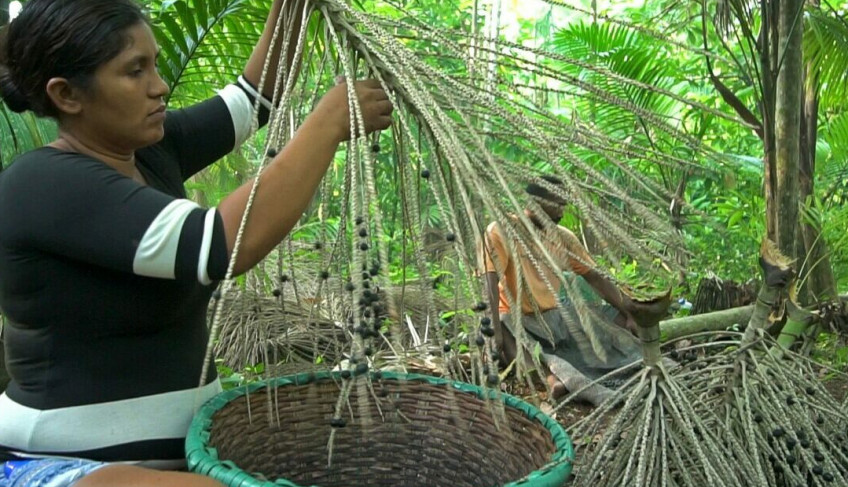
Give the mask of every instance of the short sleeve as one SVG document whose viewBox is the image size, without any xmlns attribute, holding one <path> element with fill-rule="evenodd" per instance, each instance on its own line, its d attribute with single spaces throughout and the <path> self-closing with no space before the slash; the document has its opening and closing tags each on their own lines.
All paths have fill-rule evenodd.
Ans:
<svg viewBox="0 0 848 487">
<path fill-rule="evenodd" d="M 8 250 L 22 252 L 41 252 L 92 265 L 148 277 L 171 279 L 196 279 L 205 285 L 223 277 L 227 267 L 228 255 L 222 221 L 216 210 L 202 208 L 190 201 L 173 197 L 123 176 L 107 165 L 90 157 L 44 148 L 24 155 L 0 177 L 0 243 Z"/>
<path fill-rule="evenodd" d="M 257 127 L 262 127 L 268 122 L 270 115 L 270 102 L 259 95 L 251 85 L 240 78 L 238 84 L 231 84 L 219 91 L 217 96 L 186 108 L 168 112 L 165 124 L 165 138 L 160 145 L 168 150 L 179 161 L 182 178 L 186 180 L 223 157 L 246 141 L 252 134 L 254 115 L 257 114 L 258 123 Z M 254 94 L 259 96 L 258 115 L 256 109 L 257 103 Z"/>
</svg>

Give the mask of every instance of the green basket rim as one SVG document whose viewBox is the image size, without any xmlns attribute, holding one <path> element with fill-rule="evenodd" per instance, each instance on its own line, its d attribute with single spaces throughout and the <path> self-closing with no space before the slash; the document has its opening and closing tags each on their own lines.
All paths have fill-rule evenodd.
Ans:
<svg viewBox="0 0 848 487">
<path fill-rule="evenodd" d="M 324 371 L 303 373 L 264 380 L 222 392 L 211 398 L 197 411 L 190 425 L 185 444 L 187 461 L 189 470 L 217 479 L 230 487 L 305 487 L 285 479 L 278 479 L 274 481 L 258 480 L 230 461 L 219 461 L 216 449 L 208 446 L 213 415 L 231 401 L 269 385 L 279 386 L 307 384 L 311 382 L 326 379 L 341 380 L 339 372 Z M 574 453 L 571 439 L 559 423 L 532 405 L 511 395 L 492 389 L 487 389 L 471 384 L 431 376 L 384 371 L 381 378 L 411 381 L 423 381 L 436 385 L 449 385 L 460 391 L 475 394 L 479 398 L 500 399 L 508 406 L 521 411 L 529 418 L 542 424 L 550 433 L 556 449 L 552 457 L 546 465 L 522 478 L 499 487 L 559 487 L 565 484 L 571 472 Z"/>
</svg>

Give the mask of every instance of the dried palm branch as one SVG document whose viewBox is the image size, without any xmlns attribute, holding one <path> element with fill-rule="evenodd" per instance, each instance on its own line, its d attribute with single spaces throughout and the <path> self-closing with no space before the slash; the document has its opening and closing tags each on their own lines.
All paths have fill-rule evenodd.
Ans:
<svg viewBox="0 0 848 487">
<path fill-rule="evenodd" d="M 660 334 L 658 320 L 654 320 L 646 326 L 639 326 L 638 333 L 643 345 L 644 365 L 598 409 L 572 427 L 571 434 L 577 444 L 576 484 L 590 486 L 648 486 L 747 485 L 756 472 L 747 457 L 747 451 L 738 440 L 714 425 L 721 423 L 710 411 L 702 411 L 697 400 L 691 394 L 687 383 L 679 377 L 680 367 L 672 361 L 663 360 L 659 343 Z M 569 402 L 569 397 L 559 407 Z"/>
<path fill-rule="evenodd" d="M 343 380 L 336 413 L 340 418 L 350 394 L 373 396 L 367 372 L 385 349 L 401 357 L 410 346 L 402 340 L 404 319 L 396 295 L 379 291 L 390 288 L 388 252 L 376 176 L 379 162 L 390 146 L 403 206 L 403 245 L 418 273 L 423 305 L 419 319 L 430 325 L 426 353 L 445 356 L 443 371 L 450 378 L 461 377 L 464 369 L 454 358 L 457 332 L 462 329 L 470 352 L 471 380 L 496 389 L 499 384 L 489 333 L 480 314 L 495 303 L 474 307 L 475 312 L 457 313 L 448 327 L 442 324 L 423 243 L 422 193 L 439 213 L 444 239 L 452 250 L 455 310 L 468 309 L 482 291 L 474 276 L 483 229 L 490 220 L 501 222 L 511 257 L 528 256 L 534 268 L 562 270 L 568 258 L 579 259 L 564 246 L 542 242 L 554 223 L 533 224 L 523 210 L 540 212 L 540 206 L 523 196 L 522 186 L 534 181 L 563 199 L 580 213 L 585 228 L 601 243 L 610 259 L 627 254 L 662 276 L 675 264 L 653 267 L 666 259 L 668 250 L 684 248 L 679 235 L 662 215 L 672 195 L 634 169 L 643 160 L 674 167 L 690 167 L 693 161 L 668 156 L 657 150 L 601 133 L 593 125 L 556 118 L 534 102 L 534 90 L 520 90 L 506 83 L 477 84 L 470 72 L 520 68 L 533 74 L 535 86 L 572 86 L 617 109 L 633 112 L 659 135 L 688 149 L 694 157 L 720 159 L 669 120 L 554 69 L 556 64 L 574 61 L 497 40 L 476 43 L 481 57 L 470 57 L 469 42 L 439 29 L 364 13 L 339 0 L 314 0 L 304 10 L 281 17 L 278 32 L 284 31 L 295 14 L 307 19 L 312 10 L 322 24 L 315 30 L 306 21 L 297 36 L 271 42 L 296 42 L 296 55 L 305 61 L 297 76 L 277 76 L 281 83 L 266 142 L 271 153 L 283 145 L 329 83 L 329 73 L 351 79 L 372 76 L 381 82 L 397 110 L 391 133 L 356 138 L 345 146 L 344 179 L 340 188 L 342 202 L 336 230 L 312 250 L 296 249 L 291 240 L 283 243 L 276 259 L 265 263 L 259 285 L 282 286 L 283 268 L 291 281 L 271 301 L 234 288 L 234 280 L 226 280 L 220 297 L 212 302 L 216 309 L 211 336 L 247 344 L 234 346 L 230 361 L 278 360 L 267 352 L 279 349 L 297 318 L 277 316 L 280 309 L 294 306 L 305 328 L 324 321 L 346 333 L 312 346 L 315 354 L 345 346 L 326 366 L 343 366 Z M 709 447 L 696 447 L 714 434 L 703 428 L 702 441 L 691 429 L 707 421 L 691 416 L 694 410 L 660 364 L 651 362 L 631 385 L 633 393 L 624 410 L 645 420 L 630 438 L 640 444 L 674 445 L 670 449 L 642 448 L 646 455 L 608 478 L 666 478 L 659 467 L 668 463 L 690 485 L 697 479 L 717 482 L 739 473 L 727 467 L 728 458 Z M 458 74 L 435 66 L 429 58 L 433 53 L 404 38 L 412 32 L 444 55 L 461 61 Z M 568 326 L 585 328 L 588 348 L 602 353 L 602 345 L 580 313 L 567 319 Z M 496 150 L 504 142 L 523 149 L 525 162 L 511 161 Z M 351 134 L 362 133 L 362 116 L 351 91 Z M 294 262 L 306 252 L 312 252 L 308 272 L 297 273 Z M 597 68 L 580 65 L 618 82 L 649 88 Z M 673 93 L 656 90 L 676 103 L 706 109 Z M 610 166 L 633 180 L 624 185 L 609 175 Z M 570 284 L 560 277 L 560 282 L 546 282 L 550 293 Z M 563 183 L 555 186 L 540 177 L 544 172 L 556 175 Z M 238 318 L 223 312 L 227 307 L 244 310 Z M 683 466 L 703 466 L 701 473 L 691 475 Z M 650 398 L 643 410 L 637 398 Z M 492 137 L 493 133 L 506 134 L 506 139 Z M 255 315 L 251 330 L 245 323 Z"/>
</svg>

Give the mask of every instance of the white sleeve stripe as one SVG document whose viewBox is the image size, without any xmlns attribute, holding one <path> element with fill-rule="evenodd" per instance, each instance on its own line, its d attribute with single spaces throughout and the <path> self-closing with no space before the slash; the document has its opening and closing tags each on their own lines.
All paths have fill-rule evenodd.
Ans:
<svg viewBox="0 0 848 487">
<path fill-rule="evenodd" d="M 157 216 L 147 229 L 139 243 L 133 262 L 133 272 L 138 275 L 150 277 L 175 279 L 175 272 L 176 258 L 183 225 L 191 212 L 200 206 L 186 199 L 177 199 L 168 204 Z"/>
<path fill-rule="evenodd" d="M 217 93 L 224 101 L 230 113 L 232 119 L 235 137 L 235 141 L 234 148 L 240 146 L 250 135 L 251 126 L 253 117 L 253 108 L 247 95 L 242 89 L 233 85 L 228 85 Z"/>
<path fill-rule="evenodd" d="M 263 95 L 257 92 L 250 83 L 245 80 L 243 76 L 239 76 L 237 80 L 239 86 L 256 99 L 258 99 L 262 106 L 270 111 L 273 111 L 273 106 L 270 100 Z"/>
<path fill-rule="evenodd" d="M 199 254 L 197 274 L 198 280 L 202 285 L 208 285 L 212 283 L 212 279 L 209 277 L 208 266 L 214 230 L 216 211 L 214 208 L 207 211 L 204 224 L 203 236 Z"/>
</svg>

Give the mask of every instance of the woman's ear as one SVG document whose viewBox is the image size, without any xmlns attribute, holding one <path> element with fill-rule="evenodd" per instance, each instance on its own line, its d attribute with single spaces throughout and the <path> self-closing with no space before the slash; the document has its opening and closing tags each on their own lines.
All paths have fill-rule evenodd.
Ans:
<svg viewBox="0 0 848 487">
<path fill-rule="evenodd" d="M 79 113 L 82 109 L 82 105 L 80 101 L 79 90 L 74 87 L 64 78 L 56 77 L 49 80 L 46 87 L 46 91 L 48 96 L 60 114 L 75 115 Z"/>
</svg>

